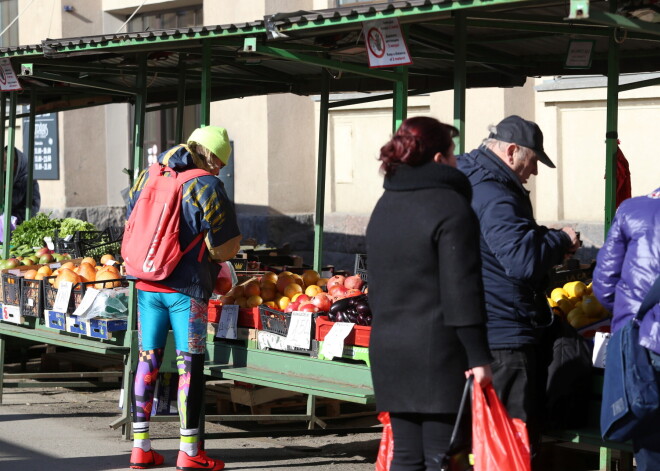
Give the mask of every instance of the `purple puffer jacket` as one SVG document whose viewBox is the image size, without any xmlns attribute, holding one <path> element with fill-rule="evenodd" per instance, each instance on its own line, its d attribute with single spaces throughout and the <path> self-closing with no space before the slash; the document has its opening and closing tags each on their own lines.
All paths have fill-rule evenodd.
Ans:
<svg viewBox="0 0 660 471">
<path fill-rule="evenodd" d="M 660 273 L 660 187 L 651 194 L 626 200 L 619 206 L 606 240 L 599 252 L 593 278 L 593 292 L 602 304 L 613 313 L 612 328 L 613 332 L 621 328 L 638 311 L 641 303 Z M 640 343 L 660 354 L 660 305 L 656 305 L 645 317 L 640 328 Z"/>
</svg>

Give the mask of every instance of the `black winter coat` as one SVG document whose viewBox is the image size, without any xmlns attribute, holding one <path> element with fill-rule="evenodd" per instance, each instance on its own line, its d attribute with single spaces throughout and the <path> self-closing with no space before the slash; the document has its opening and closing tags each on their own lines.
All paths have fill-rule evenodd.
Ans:
<svg viewBox="0 0 660 471">
<path fill-rule="evenodd" d="M 367 241 L 369 280 L 369 301 L 373 314 L 370 353 L 371 368 L 378 411 L 436 413 L 453 413 L 457 411 L 465 379 L 464 372 L 470 367 L 488 364 L 491 360 L 486 340 L 483 289 L 480 270 L 478 222 L 470 206 L 471 189 L 465 175 L 451 167 L 431 162 L 419 167 L 402 166 L 384 182 L 385 191 L 375 207 L 367 228 Z"/>
<path fill-rule="evenodd" d="M 550 313 L 544 293 L 548 282 L 548 273 L 552 266 L 562 263 L 564 254 L 571 245 L 569 236 L 562 231 L 547 228 L 536 223 L 529 194 L 513 171 L 492 152 L 484 146 L 471 152 L 457 157 L 458 168 L 468 176 L 473 189 L 472 206 L 479 220 L 481 235 L 481 251 L 483 278 L 488 319 L 488 338 L 491 349 L 503 349 L 538 343 L 542 330 L 537 326 L 546 326 L 550 321 Z"/>
</svg>

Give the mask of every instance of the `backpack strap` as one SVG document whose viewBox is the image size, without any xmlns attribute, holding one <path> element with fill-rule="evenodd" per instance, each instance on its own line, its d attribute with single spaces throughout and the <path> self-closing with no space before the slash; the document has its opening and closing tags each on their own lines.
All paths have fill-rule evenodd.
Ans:
<svg viewBox="0 0 660 471">
<path fill-rule="evenodd" d="M 636 320 L 641 321 L 647 312 L 655 305 L 660 301 L 660 276 L 659 276 L 646 295 L 641 304 L 638 312 L 635 318 Z"/>
</svg>

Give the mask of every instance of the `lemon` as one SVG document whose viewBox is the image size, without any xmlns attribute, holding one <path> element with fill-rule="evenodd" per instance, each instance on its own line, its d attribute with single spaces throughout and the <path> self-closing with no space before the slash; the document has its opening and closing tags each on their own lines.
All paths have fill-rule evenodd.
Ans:
<svg viewBox="0 0 660 471">
<path fill-rule="evenodd" d="M 569 295 L 568 294 L 563 288 L 559 287 L 553 289 L 550 296 L 551 299 L 558 303 L 560 299 L 564 298 L 568 299 Z"/>
<path fill-rule="evenodd" d="M 587 295 L 583 297 L 582 305 L 582 309 L 587 316 L 599 318 L 603 316 L 604 312 L 604 309 L 595 296 L 591 295 Z"/>
<path fill-rule="evenodd" d="M 568 297 L 573 297 L 580 298 L 585 295 L 587 290 L 587 286 L 581 281 L 574 281 L 565 284 L 563 288 L 568 294 Z"/>
<path fill-rule="evenodd" d="M 575 308 L 569 312 L 567 316 L 567 320 L 571 326 L 577 329 L 584 326 L 594 322 L 594 320 L 585 315 L 584 311 L 580 308 Z"/>
<path fill-rule="evenodd" d="M 557 305 L 556 301 L 549 297 L 548 296 L 547 301 L 548 303 L 551 308 L 553 307 L 557 307 Z"/>
<path fill-rule="evenodd" d="M 557 302 L 557 307 L 562 311 L 564 315 L 566 315 L 571 311 L 575 308 L 574 307 L 570 301 L 566 298 L 560 298 Z"/>
</svg>

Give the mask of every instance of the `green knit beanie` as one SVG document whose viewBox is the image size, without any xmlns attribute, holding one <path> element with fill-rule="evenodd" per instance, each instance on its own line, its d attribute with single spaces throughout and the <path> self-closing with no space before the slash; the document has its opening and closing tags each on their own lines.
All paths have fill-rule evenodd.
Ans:
<svg viewBox="0 0 660 471">
<path fill-rule="evenodd" d="M 226 165 L 228 162 L 231 151 L 231 147 L 226 129 L 218 126 L 207 126 L 205 127 L 195 129 L 188 139 L 187 144 L 189 145 L 194 142 L 203 146 L 210 150 L 215 155 Z"/>
</svg>

